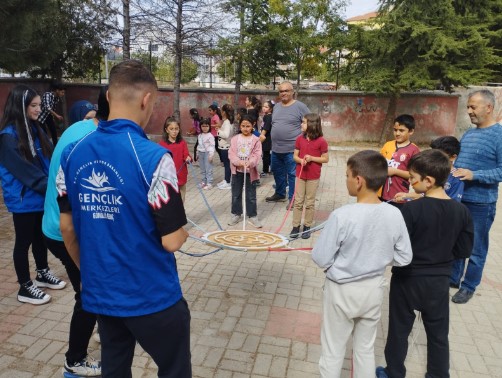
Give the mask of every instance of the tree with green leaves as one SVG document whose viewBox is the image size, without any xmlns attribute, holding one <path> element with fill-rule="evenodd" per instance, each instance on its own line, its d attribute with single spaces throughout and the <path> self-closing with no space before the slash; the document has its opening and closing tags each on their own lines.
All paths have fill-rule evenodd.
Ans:
<svg viewBox="0 0 502 378">
<path fill-rule="evenodd" d="M 66 77 L 79 78 L 88 77 L 91 71 L 97 78 L 100 70 L 100 63 L 104 50 L 105 41 L 109 38 L 112 27 L 111 13 L 100 8 L 103 2 L 94 0 L 49 0 L 45 1 L 5 0 L 0 11 L 2 18 L 0 25 L 1 45 L 7 53 L 0 58 L 0 66 L 11 72 L 21 72 L 28 71 L 31 76 L 61 78 Z"/>
<path fill-rule="evenodd" d="M 312 69 L 312 62 L 318 62 L 322 59 L 321 54 L 321 48 L 324 44 L 324 31 L 327 24 L 325 20 L 334 18 L 339 20 L 338 11 L 344 7 L 346 2 L 343 0 L 270 0 L 270 7 L 275 16 L 276 22 L 282 26 L 282 38 L 285 48 L 284 52 L 289 61 L 294 62 L 296 67 L 296 74 L 297 88 L 299 88 L 303 67 Z"/>
<path fill-rule="evenodd" d="M 0 55 L 0 67 L 13 74 L 20 72 L 24 72 L 34 68 L 47 67 L 56 56 L 58 52 L 64 50 L 64 43 L 59 39 L 53 39 L 50 46 L 45 46 L 48 36 L 51 37 L 51 24 L 57 15 L 57 9 L 54 2 L 46 1 L 35 2 L 30 0 L 3 0 L 0 6 L 0 48 L 2 52 Z"/>
<path fill-rule="evenodd" d="M 217 30 L 217 19 L 214 6 L 209 0 L 130 0 L 131 7 L 134 7 L 136 35 L 141 35 L 165 47 L 170 56 L 170 60 L 174 61 L 174 69 L 173 100 L 174 118 L 180 119 L 180 90 L 183 74 L 184 60 L 198 54 L 207 52 L 211 38 Z"/>
<path fill-rule="evenodd" d="M 345 72 L 346 83 L 353 89 L 386 93 L 391 95 L 385 123 L 382 131 L 381 144 L 386 139 L 395 114 L 398 96 L 404 91 L 411 91 L 423 89 L 443 89 L 451 92 L 455 86 L 464 86 L 484 82 L 494 74 L 490 67 L 500 62 L 493 48 L 489 46 L 487 38 L 482 35 L 483 27 L 475 14 L 461 15 L 450 0 L 417 0 L 412 2 L 403 0 L 383 0 L 379 15 L 373 28 L 349 27 L 348 48 L 351 52 L 345 57 L 348 61 Z"/>
</svg>

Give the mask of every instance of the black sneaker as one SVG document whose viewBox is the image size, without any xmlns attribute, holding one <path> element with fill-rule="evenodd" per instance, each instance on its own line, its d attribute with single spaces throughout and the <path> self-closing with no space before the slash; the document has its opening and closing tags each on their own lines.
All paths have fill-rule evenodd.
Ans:
<svg viewBox="0 0 502 378">
<path fill-rule="evenodd" d="M 48 268 L 44 268 L 46 269 L 37 270 L 37 276 L 35 280 L 35 284 L 39 287 L 46 287 L 52 289 L 63 289 L 66 285 L 66 283 L 55 276 L 53 274 Z"/>
<path fill-rule="evenodd" d="M 312 236 L 311 235 L 310 227 L 306 226 L 304 226 L 303 231 L 301 237 L 303 239 L 308 239 Z"/>
<path fill-rule="evenodd" d="M 290 238 L 294 239 L 298 238 L 300 232 L 300 228 L 298 225 L 297 227 L 293 227 L 291 231 L 289 237 L 290 235 Z"/>
<path fill-rule="evenodd" d="M 18 293 L 17 297 L 18 301 L 31 304 L 38 305 L 44 304 L 50 301 L 51 296 L 47 294 L 38 288 L 31 280 L 26 283 L 22 284 Z"/>
<path fill-rule="evenodd" d="M 458 304 L 464 304 L 468 302 L 472 297 L 474 293 L 475 292 L 470 292 L 465 289 L 461 288 L 456 294 L 454 294 L 451 300 L 455 303 Z"/>
<path fill-rule="evenodd" d="M 275 192 L 272 196 L 268 197 L 265 198 L 266 202 L 282 202 L 286 201 L 286 197 L 285 196 L 281 196 L 276 193 Z"/>
</svg>

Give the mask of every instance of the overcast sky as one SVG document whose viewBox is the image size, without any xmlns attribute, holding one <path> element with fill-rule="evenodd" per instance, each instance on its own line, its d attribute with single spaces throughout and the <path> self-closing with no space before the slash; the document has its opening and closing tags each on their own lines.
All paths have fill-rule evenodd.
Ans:
<svg viewBox="0 0 502 378">
<path fill-rule="evenodd" d="M 347 6 L 346 13 L 346 17 L 349 18 L 367 13 L 377 10 L 378 6 L 378 0 L 351 0 L 351 4 Z"/>
</svg>

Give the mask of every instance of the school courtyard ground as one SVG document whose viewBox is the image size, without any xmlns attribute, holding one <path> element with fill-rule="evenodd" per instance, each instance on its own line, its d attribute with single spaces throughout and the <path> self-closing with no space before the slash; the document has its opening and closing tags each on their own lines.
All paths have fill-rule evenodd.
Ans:
<svg viewBox="0 0 502 378">
<path fill-rule="evenodd" d="M 183 291 L 191 310 L 191 335 L 193 376 L 206 378 L 283 377 L 299 378 L 318 377 L 318 361 L 320 354 L 320 330 L 324 274 L 311 260 L 308 249 L 283 252 L 243 252 L 224 250 L 205 257 L 193 257 L 176 253 Z M 68 340 L 68 330 L 74 302 L 74 293 L 70 284 L 62 291 L 49 290 L 53 300 L 48 304 L 40 306 L 19 303 L 16 298 L 18 287 L 12 261 L 14 237 L 11 216 L 1 203 L 0 210 L 0 378 L 60 377 Z M 502 377 L 502 215 L 498 214 L 492 229 L 489 255 L 482 283 L 471 301 L 464 305 L 451 304 L 450 346 L 451 354 L 451 378 Z M 324 222 L 332 210 L 352 201 L 345 189 L 345 162 L 357 149 L 336 147 L 330 151 L 330 162 L 324 166 L 316 203 L 316 224 Z M 189 233 L 200 237 L 202 230 L 217 231 L 217 226 L 196 187 L 195 177 L 190 174 L 187 193 L 186 206 L 187 216 L 200 227 L 188 226 Z M 263 222 L 263 231 L 277 232 L 286 213 L 285 203 L 267 203 L 264 198 L 273 194 L 273 177 L 265 177 L 257 191 L 259 216 Z M 422 323 L 417 321 L 410 337 L 407 365 L 408 377 L 423 377 L 426 369 L 426 340 Z M 212 189 L 203 193 L 224 229 L 230 217 L 230 191 Z M 133 366 L 133 377 L 156 377 L 156 367 L 148 355 L 137 345 Z M 375 347 L 377 365 L 385 365 L 383 354 L 388 317 L 388 294 L 385 299 Z M 191 253 L 202 253 L 213 249 L 190 238 L 183 249 Z M 288 245 L 293 248 L 312 248 L 318 236 L 316 232 L 311 239 L 296 239 Z M 66 275 L 60 262 L 51 256 L 49 260 L 52 271 L 64 279 Z M 349 344 L 346 355 L 342 377 L 351 377 L 351 348 Z M 92 339 L 88 350 L 99 359 L 99 344 Z M 291 229 L 291 213 L 279 233 L 287 235 Z M 215 184 L 222 179 L 223 168 L 215 164 Z M 34 272 L 34 263 L 30 255 L 30 265 Z M 228 228 L 239 229 L 243 224 Z M 122 283 L 127 286 L 127 276 Z"/>
</svg>

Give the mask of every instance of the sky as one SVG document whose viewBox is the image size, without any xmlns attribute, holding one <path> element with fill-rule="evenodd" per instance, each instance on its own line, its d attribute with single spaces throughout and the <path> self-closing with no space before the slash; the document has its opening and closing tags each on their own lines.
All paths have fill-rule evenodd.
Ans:
<svg viewBox="0 0 502 378">
<path fill-rule="evenodd" d="M 367 13 L 377 10 L 378 6 L 378 0 L 351 0 L 351 4 L 347 6 L 346 11 L 346 18 L 349 18 Z"/>
</svg>

